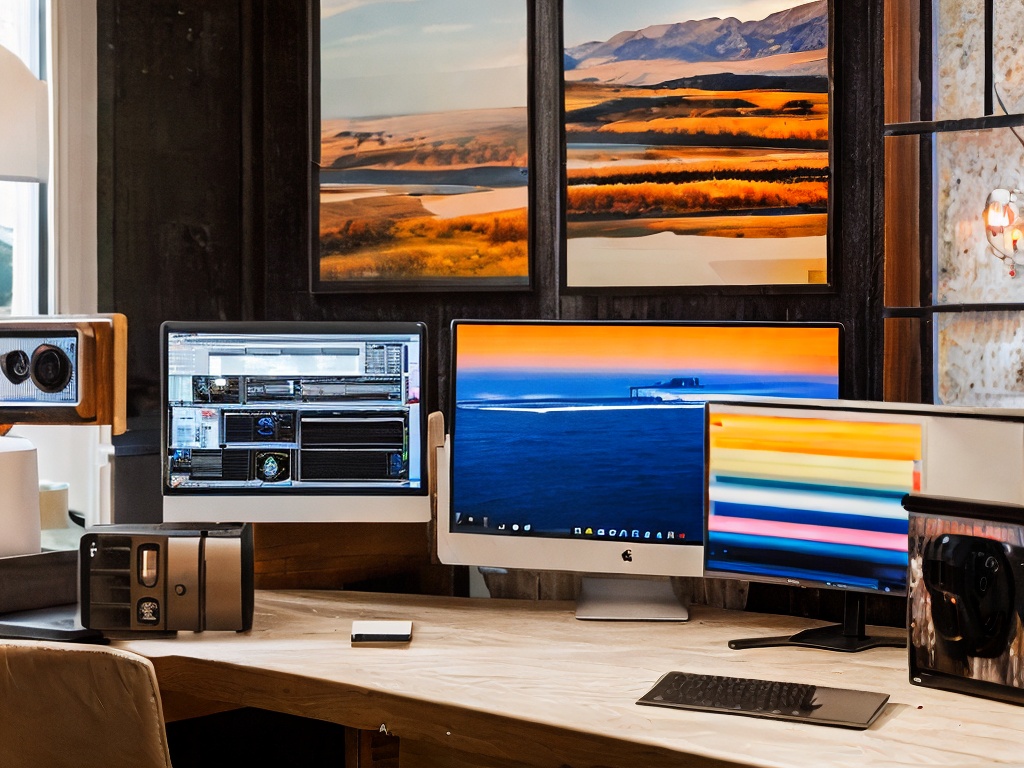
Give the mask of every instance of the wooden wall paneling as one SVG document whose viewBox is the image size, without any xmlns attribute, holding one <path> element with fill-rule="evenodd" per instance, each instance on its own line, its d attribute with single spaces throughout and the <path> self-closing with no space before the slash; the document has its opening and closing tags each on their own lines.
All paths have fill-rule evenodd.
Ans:
<svg viewBox="0 0 1024 768">
<path fill-rule="evenodd" d="M 207 190 L 214 189 L 230 210 L 231 231 L 214 244 L 232 244 L 232 254 L 213 280 L 196 281 L 189 262 L 195 241 L 171 242 L 161 251 L 128 248 L 129 236 L 174 228 L 181 216 L 162 199 L 132 197 L 133 210 L 106 209 L 115 226 L 108 269 L 115 279 L 114 309 L 127 310 L 131 326 L 147 338 L 161 318 L 212 316 L 282 319 L 418 319 L 427 322 L 433 338 L 429 378 L 438 382 L 427 403 L 447 410 L 448 327 L 452 318 L 467 317 L 838 319 L 847 323 L 851 344 L 849 397 L 867 397 L 880 390 L 880 286 L 877 201 L 882 199 L 875 170 L 880 152 L 880 71 L 876 64 L 882 22 L 876 0 L 853 0 L 834 7 L 837 90 L 834 109 L 837 131 L 834 232 L 835 290 L 823 293 L 783 293 L 769 289 L 681 291 L 664 295 L 559 295 L 557 253 L 561 245 L 560 37 L 558 0 L 535 0 L 533 45 L 537 53 L 534 95 L 534 220 L 532 244 L 535 286 L 531 292 L 363 294 L 309 294 L 306 248 L 310 234 L 306 170 L 309 150 L 309 48 L 306 35 L 316 3 L 221 3 L 203 6 L 205 23 L 231 29 L 243 40 L 217 50 L 212 75 L 197 79 L 195 102 L 202 102 L 203 114 L 195 120 L 180 119 L 173 86 L 136 93 L 127 87 L 139 80 L 138 58 L 156 46 L 163 4 L 130 5 L 133 34 L 123 34 L 123 11 L 115 0 L 100 0 L 106 34 L 138 41 L 128 49 L 106 40 L 105 68 L 115 79 L 112 125 L 114 161 L 106 195 L 118 204 L 152 179 L 147 167 L 138 172 L 122 158 L 156 153 L 153 132 L 133 129 L 150 120 L 165 134 L 172 123 L 183 142 L 165 148 L 176 164 L 203 167 L 202 184 L 179 171 L 163 185 L 193 209 L 206 211 Z M 161 285 L 158 302 L 144 301 L 126 285 L 141 282 L 133 273 L 146 273 L 148 283 Z M 187 53 L 165 44 L 162 59 L 170 61 Z M 136 225 L 130 214 L 135 211 L 155 226 Z M 136 381 L 146 375 L 144 366 L 132 369 Z M 212 102 L 222 119 L 214 121 L 208 113 Z"/>
<path fill-rule="evenodd" d="M 423 575 L 432 583 L 443 582 L 445 574 L 440 573 L 438 578 L 431 579 L 428 525 L 424 523 L 380 524 L 278 524 L 265 523 L 254 526 L 255 569 L 256 587 L 262 589 L 288 589 L 295 588 L 338 589 L 358 583 L 396 579 L 405 584 L 418 581 Z M 439 571 L 448 569 L 437 565 Z"/>
<path fill-rule="evenodd" d="M 921 119 L 921 86 L 919 69 L 921 36 L 920 31 L 921 18 L 919 3 L 914 0 L 884 0 L 884 62 L 883 66 L 885 109 L 884 118 L 886 124 L 917 121 Z"/>
<path fill-rule="evenodd" d="M 143 95 L 130 87 L 142 76 L 124 72 L 138 66 L 141 55 L 107 40 L 104 77 L 114 77 L 115 103 L 100 105 L 111 112 L 111 143 L 104 146 L 117 165 L 110 168 L 109 188 L 100 196 L 126 207 L 129 193 L 144 189 L 154 173 L 129 159 L 155 154 L 154 136 L 168 133 L 170 124 L 181 145 L 172 140 L 165 149 L 179 165 L 202 168 L 202 184 L 180 170 L 160 186 L 168 191 L 143 198 L 131 194 L 132 210 L 105 209 L 113 233 L 107 269 L 114 276 L 113 308 L 127 310 L 134 326 L 167 318 L 222 315 L 231 319 L 248 315 L 273 319 L 425 319 L 433 335 L 434 369 L 444 386 L 449 321 L 456 317 L 657 317 L 742 319 L 842 319 L 852 326 L 869 325 L 864 296 L 878 293 L 881 279 L 874 273 L 877 177 L 871 172 L 879 150 L 880 101 L 876 68 L 868 58 L 878 51 L 879 16 L 873 0 L 850 1 L 837 8 L 835 49 L 841 79 L 835 104 L 839 147 L 835 249 L 837 290 L 820 295 L 811 293 L 683 291 L 668 295 L 586 295 L 558 297 L 556 249 L 560 247 L 560 72 L 550 60 L 560 47 L 557 0 L 536 0 L 534 42 L 542 60 L 536 68 L 534 291 L 528 292 L 311 295 L 308 291 L 306 240 L 311 235 L 305 213 L 308 140 L 308 49 L 305 36 L 312 7 L 305 4 L 218 4 L 216 14 L 207 8 L 203 19 L 260 38 L 217 50 L 216 77 L 196 78 L 197 100 L 202 103 L 203 120 L 179 120 L 174 87 L 150 88 Z M 180 198 L 178 206 L 207 211 L 203 204 L 213 188 L 229 212 L 233 257 L 221 266 L 199 262 L 219 279 L 200 283 L 206 290 L 195 290 L 195 274 L 187 261 L 195 240 L 180 240 L 155 253 L 153 248 L 129 250 L 129 238 L 140 238 L 140 229 L 152 238 L 154 230 L 137 223 L 143 215 L 158 231 L 174 228 L 177 210 L 167 205 L 167 197 Z M 131 48 L 150 51 L 161 14 L 127 4 L 136 10 L 131 21 L 138 29 L 125 35 L 121 11 L 114 0 L 100 0 L 107 36 L 145 41 Z M 159 302 L 141 301 L 133 272 L 146 272 L 148 284 L 160 284 Z M 865 394 L 876 385 L 870 376 L 857 372 L 853 395 Z M 872 372 L 876 367 L 856 357 L 853 367 Z M 158 131 L 134 130 L 140 123 L 152 122 Z M 208 114 L 212 102 L 222 115 L 216 122 Z M 260 298 L 242 298 L 265 284 Z M 172 271 L 169 276 L 153 273 L 154 267 Z M 233 153 L 236 157 L 213 162 L 220 155 Z M 434 405 L 445 386 L 435 388 Z M 143 372 L 137 364 L 132 372 L 137 379 Z M 173 49 L 160 58 L 173 61 Z"/>
<path fill-rule="evenodd" d="M 243 86 L 240 93 L 241 193 L 240 249 L 242 254 L 240 281 L 240 319 L 256 319 L 264 317 L 265 280 L 264 199 L 264 143 L 265 127 L 263 89 L 264 78 L 263 15 L 261 2 L 247 2 L 240 5 L 240 67 Z"/>
<path fill-rule="evenodd" d="M 881 67 L 883 19 L 882 10 L 877 0 L 833 3 L 833 10 L 837 12 L 834 63 L 838 83 L 835 103 L 838 134 L 834 155 L 835 181 L 840 191 L 833 209 L 833 235 L 837 295 L 835 318 L 847 323 L 847 386 L 844 396 L 859 399 L 882 399 L 883 294 L 883 256 L 881 236 L 883 222 L 881 161 L 882 155 L 883 95 Z"/>
<path fill-rule="evenodd" d="M 840 320 L 847 326 L 846 397 L 880 397 L 882 389 L 881 128 L 881 6 L 878 0 L 833 1 L 836 88 L 832 236 L 835 286 L 820 292 L 785 293 L 768 289 L 671 292 L 645 295 L 560 295 L 558 256 L 562 241 L 561 42 L 560 0 L 533 0 L 531 45 L 534 50 L 531 239 L 534 285 L 531 291 L 310 294 L 307 251 L 314 229 L 309 215 L 311 118 L 309 30 L 318 6 L 314 0 L 292 3 L 190 0 L 141 2 L 98 0 L 100 69 L 101 169 L 100 181 L 102 310 L 123 312 L 129 317 L 130 414 L 157 415 L 157 326 L 165 319 L 421 320 L 430 333 L 428 409 L 449 411 L 450 321 L 457 318 L 619 318 L 652 319 Z M 261 584 L 321 585 L 416 572 L 427 590 L 453 580 L 429 564 L 426 526 L 277 526 L 256 529 Z"/>
<path fill-rule="evenodd" d="M 136 414 L 153 407 L 158 386 L 158 325 L 163 319 L 226 319 L 240 316 L 241 127 L 239 95 L 243 87 L 240 67 L 239 3 L 219 2 L 214 10 L 202 0 L 137 2 L 98 0 L 100 73 L 107 80 L 100 88 L 105 173 L 101 176 L 100 209 L 109 238 L 101 258 L 107 302 L 129 317 L 130 407 Z"/>
<path fill-rule="evenodd" d="M 884 158 L 885 202 L 884 250 L 885 256 L 885 306 L 890 307 L 920 307 L 921 261 L 923 254 L 921 235 L 921 143 L 917 135 L 885 138 Z M 903 0 L 885 0 L 884 79 L 885 120 L 888 124 L 921 120 L 920 48 L 920 9 L 917 4 Z M 884 337 L 883 392 L 885 400 L 920 403 L 922 397 L 921 321 L 912 318 L 886 318 Z"/>
<path fill-rule="evenodd" d="M 887 223 L 884 236 L 885 260 L 885 303 L 887 307 L 919 307 L 921 303 L 920 289 L 922 256 L 920 194 L 919 180 L 921 176 L 921 141 L 916 135 L 886 138 L 885 167 L 885 215 Z M 922 397 L 922 323 L 920 319 L 891 317 L 885 319 L 884 350 L 884 399 L 901 402 L 920 402 Z"/>
</svg>

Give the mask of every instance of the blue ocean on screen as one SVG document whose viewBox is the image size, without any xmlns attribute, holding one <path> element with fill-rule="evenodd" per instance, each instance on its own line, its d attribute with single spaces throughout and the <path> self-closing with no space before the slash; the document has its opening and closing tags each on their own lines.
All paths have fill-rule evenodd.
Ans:
<svg viewBox="0 0 1024 768">
<path fill-rule="evenodd" d="M 685 393 L 698 399 L 662 402 L 652 397 L 630 398 L 631 388 L 646 388 L 671 381 L 676 372 L 567 372 L 563 373 L 483 370 L 457 371 L 456 408 L 452 430 L 452 507 L 457 527 L 471 520 L 473 528 L 502 533 L 521 533 L 572 536 L 616 532 L 615 538 L 699 544 L 703 537 L 704 433 L 703 395 L 795 396 L 825 398 L 837 396 L 835 382 L 791 378 L 769 380 L 761 376 L 696 374 L 699 383 Z"/>
</svg>

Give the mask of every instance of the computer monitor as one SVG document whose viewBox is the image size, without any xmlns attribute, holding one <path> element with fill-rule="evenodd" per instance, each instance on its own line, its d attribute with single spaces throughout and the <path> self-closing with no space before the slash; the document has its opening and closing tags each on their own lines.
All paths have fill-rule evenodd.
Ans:
<svg viewBox="0 0 1024 768">
<path fill-rule="evenodd" d="M 162 373 L 163 519 L 167 522 L 418 522 L 430 520 L 426 452 L 426 408 L 424 400 L 426 329 L 421 323 L 375 322 L 169 322 L 162 324 Z"/>
<path fill-rule="evenodd" d="M 704 471 L 704 401 L 711 395 L 839 397 L 842 329 L 838 324 L 656 322 L 456 321 L 452 327 L 453 361 L 449 461 L 448 485 L 439 487 L 438 551 L 442 562 L 480 566 L 655 576 L 701 576 L 702 570 Z M 583 586 L 608 585 L 604 579 Z"/>
<path fill-rule="evenodd" d="M 907 515 L 901 501 L 907 493 L 960 494 L 999 501 L 1019 500 L 1024 492 L 1024 413 L 856 401 L 802 402 L 779 400 L 765 403 L 711 401 L 707 406 L 707 498 L 705 575 L 787 585 L 842 590 L 846 595 L 843 625 L 811 629 L 794 636 L 730 641 L 731 648 L 799 645 L 853 652 L 881 645 L 905 646 L 907 633 L 866 635 L 864 613 L 867 594 L 907 595 Z"/>
</svg>

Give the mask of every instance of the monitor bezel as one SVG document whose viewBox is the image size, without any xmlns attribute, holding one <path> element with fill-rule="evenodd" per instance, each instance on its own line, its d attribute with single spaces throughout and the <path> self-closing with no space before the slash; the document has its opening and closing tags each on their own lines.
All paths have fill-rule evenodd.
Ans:
<svg viewBox="0 0 1024 768">
<path fill-rule="evenodd" d="M 428 409 L 427 354 L 428 335 L 425 323 L 413 321 L 165 321 L 160 328 L 160 432 L 161 490 L 164 522 L 427 522 L 431 518 L 429 461 L 427 431 Z M 285 335 L 297 334 L 414 335 L 419 339 L 420 398 L 419 419 L 419 487 L 310 489 L 280 488 L 250 489 L 215 489 L 169 488 L 167 450 L 169 410 L 167 406 L 168 342 L 170 335 L 178 333 L 217 334 Z"/>
<path fill-rule="evenodd" d="M 456 319 L 451 324 L 451 351 L 449 389 L 449 440 L 438 451 L 437 545 L 439 558 L 444 564 L 535 570 L 546 570 L 615 575 L 701 577 L 703 573 L 703 541 L 678 544 L 586 539 L 570 537 L 519 536 L 452 530 L 451 492 L 454 476 L 450 437 L 456 433 L 458 420 L 456 404 L 457 358 L 457 336 L 459 327 L 473 325 L 518 326 L 589 326 L 772 327 L 826 328 L 836 330 L 838 382 L 841 393 L 844 379 L 844 326 L 836 322 L 614 320 Z"/>
</svg>

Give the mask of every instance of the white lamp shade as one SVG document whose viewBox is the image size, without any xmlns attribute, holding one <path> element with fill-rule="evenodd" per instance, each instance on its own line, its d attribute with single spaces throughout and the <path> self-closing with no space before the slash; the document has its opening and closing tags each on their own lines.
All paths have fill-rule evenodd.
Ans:
<svg viewBox="0 0 1024 768">
<path fill-rule="evenodd" d="M 36 449 L 28 439 L 4 436 L 0 440 L 0 486 L 4 493 L 4 501 L 0 508 L 0 528 L 3 532 L 0 542 L 0 557 L 39 553 L 41 545 L 41 524 L 39 508 L 39 486 Z"/>
<path fill-rule="evenodd" d="M 19 181 L 45 182 L 48 176 L 49 140 L 48 113 L 48 92 L 47 83 L 37 79 L 19 57 L 4 47 L 0 45 L 0 80 L 2 92 L 0 99 L 0 179 Z"/>
</svg>

